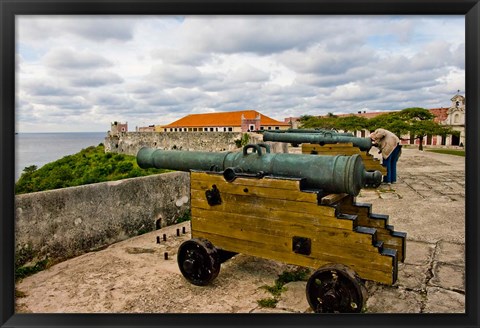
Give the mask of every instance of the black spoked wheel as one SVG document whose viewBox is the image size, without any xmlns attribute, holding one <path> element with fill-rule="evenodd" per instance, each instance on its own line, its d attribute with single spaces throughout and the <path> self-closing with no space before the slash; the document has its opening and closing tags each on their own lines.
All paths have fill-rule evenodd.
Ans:
<svg viewBox="0 0 480 328">
<path fill-rule="evenodd" d="M 306 288 L 307 300 L 314 312 L 321 313 L 357 313 L 361 312 L 365 304 L 367 296 L 367 292 L 362 281 L 354 271 L 343 265 L 337 264 L 323 267 L 316 271 L 308 280 Z"/>
<path fill-rule="evenodd" d="M 204 286 L 208 284 L 217 277 L 220 270 L 220 260 L 216 248 L 208 240 L 204 239 L 193 238 L 181 244 L 178 251 L 177 260 L 182 275 L 190 282 L 195 285 Z"/>
</svg>

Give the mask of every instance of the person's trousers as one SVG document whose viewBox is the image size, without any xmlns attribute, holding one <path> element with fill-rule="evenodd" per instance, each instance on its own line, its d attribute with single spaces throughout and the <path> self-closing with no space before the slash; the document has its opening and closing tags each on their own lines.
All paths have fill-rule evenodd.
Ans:
<svg viewBox="0 0 480 328">
<path fill-rule="evenodd" d="M 383 180 L 387 183 L 391 183 L 396 182 L 397 178 L 396 166 L 400 155 L 401 145 L 399 145 L 398 144 L 386 160 L 385 158 L 382 165 L 386 167 L 387 173 Z"/>
</svg>

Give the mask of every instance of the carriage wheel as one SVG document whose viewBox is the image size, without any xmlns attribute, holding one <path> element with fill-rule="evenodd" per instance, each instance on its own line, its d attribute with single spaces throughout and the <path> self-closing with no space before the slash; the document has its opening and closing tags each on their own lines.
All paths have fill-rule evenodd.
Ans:
<svg viewBox="0 0 480 328">
<path fill-rule="evenodd" d="M 307 300 L 314 312 L 321 313 L 360 313 L 364 307 L 367 297 L 367 291 L 358 275 L 353 270 L 343 265 L 337 264 L 325 266 L 319 269 L 309 278 L 306 288 Z"/>
<path fill-rule="evenodd" d="M 205 239 L 193 238 L 181 244 L 178 251 L 177 260 L 182 275 L 190 282 L 195 285 L 204 286 L 208 284 L 217 277 L 220 270 L 220 260 L 216 249 L 212 244 L 212 243 Z"/>
</svg>

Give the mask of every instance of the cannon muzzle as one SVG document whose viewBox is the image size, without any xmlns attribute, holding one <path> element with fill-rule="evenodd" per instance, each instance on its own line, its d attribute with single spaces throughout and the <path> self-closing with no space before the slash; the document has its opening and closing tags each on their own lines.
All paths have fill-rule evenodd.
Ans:
<svg viewBox="0 0 480 328">
<path fill-rule="evenodd" d="M 299 145 L 297 144 L 307 143 L 323 145 L 327 144 L 342 143 L 351 143 L 362 151 L 369 151 L 372 146 L 372 142 L 370 138 L 361 138 L 350 136 L 345 136 L 332 133 L 275 133 L 267 132 L 263 134 L 263 141 L 267 141 L 284 142 Z"/>
<path fill-rule="evenodd" d="M 137 155 L 137 163 L 142 168 L 158 168 L 184 171 L 197 170 L 223 172 L 226 181 L 233 181 L 237 176 L 242 175 L 270 176 L 288 178 L 302 178 L 302 188 L 308 190 L 316 190 L 326 193 L 346 193 L 354 196 L 358 195 L 359 191 L 366 186 L 380 184 L 382 176 L 378 171 L 370 172 L 366 171 L 360 155 L 346 156 L 327 156 L 321 155 L 317 156 L 281 153 L 270 153 L 270 147 L 266 144 L 251 144 L 245 146 L 241 152 L 208 152 L 152 149 L 145 147 L 140 149 Z"/>
</svg>

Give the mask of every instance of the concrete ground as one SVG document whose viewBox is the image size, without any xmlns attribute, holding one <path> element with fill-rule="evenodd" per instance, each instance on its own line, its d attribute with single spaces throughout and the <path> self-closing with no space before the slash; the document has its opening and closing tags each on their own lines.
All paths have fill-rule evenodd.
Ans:
<svg viewBox="0 0 480 328">
<path fill-rule="evenodd" d="M 207 287 L 199 287 L 188 283 L 180 273 L 176 261 L 176 252 L 181 242 L 189 239 L 189 221 L 149 233 L 117 243 L 103 250 L 86 254 L 55 265 L 17 283 L 17 312 L 53 313 L 293 313 L 311 312 L 305 297 L 305 281 L 290 282 L 277 299 L 276 308 L 261 307 L 257 301 L 273 297 L 263 286 L 272 286 L 281 273 L 299 268 L 269 260 L 239 254 L 222 265 L 219 276 Z M 373 313 L 463 313 L 465 309 L 465 157 L 423 152 L 413 149 L 404 149 L 398 164 L 398 182 L 390 186 L 382 186 L 376 190 L 362 190 L 356 201 L 370 203 L 374 213 L 389 215 L 389 222 L 397 231 L 407 232 L 406 261 L 399 264 L 399 278 L 392 287 L 369 281 L 365 283 L 369 294 L 365 311 Z M 167 242 L 162 240 L 163 234 L 167 234 Z M 186 227 L 186 233 L 182 234 L 182 227 Z"/>
</svg>

